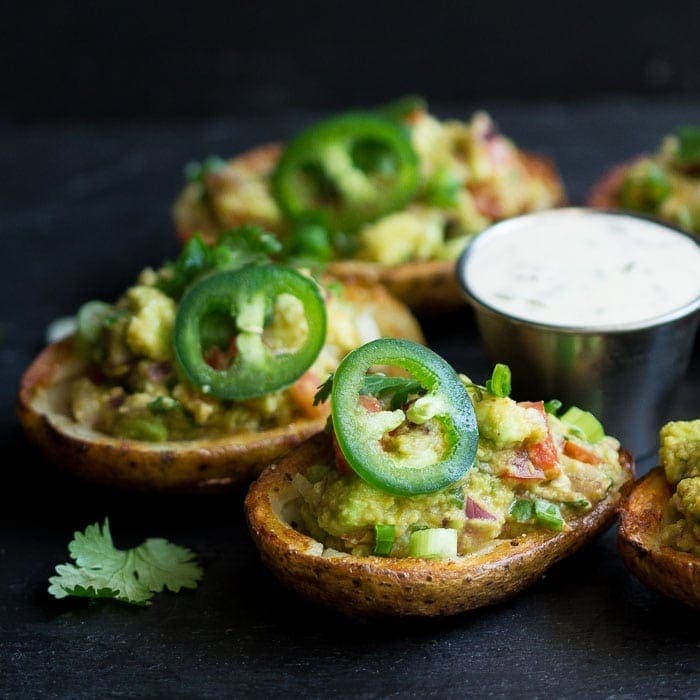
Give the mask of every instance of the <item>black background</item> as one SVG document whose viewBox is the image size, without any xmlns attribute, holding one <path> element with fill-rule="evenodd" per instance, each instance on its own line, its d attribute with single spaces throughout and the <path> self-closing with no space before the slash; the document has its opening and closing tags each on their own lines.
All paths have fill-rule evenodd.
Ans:
<svg viewBox="0 0 700 700">
<path fill-rule="evenodd" d="M 561 99 L 617 94 L 669 97 L 696 95 L 700 89 L 700 3 L 693 0 L 648 2 L 629 0 L 590 0 L 586 2 L 391 0 L 276 2 L 224 2 L 172 0 L 168 3 L 127 0 L 8 3 L 3 11 L 0 56 L 4 72 L 0 112 L 13 120 L 104 118 L 143 119 L 261 113 L 300 108 L 333 108 L 372 104 L 398 94 L 415 91 L 441 103 L 465 104 L 482 98 Z"/>
<path fill-rule="evenodd" d="M 5 165 L 0 180 L 0 300 L 0 438 L 4 468 L 0 505 L 0 694 L 10 696 L 345 696 L 631 697 L 698 697 L 700 685 L 698 615 L 650 591 L 628 575 L 615 552 L 613 532 L 549 572 L 545 579 L 512 601 L 451 620 L 365 624 L 346 620 L 297 600 L 264 571 L 244 527 L 240 494 L 207 500 L 136 497 L 86 487 L 56 475 L 24 440 L 13 414 L 14 396 L 22 370 L 42 346 L 46 325 L 90 298 L 114 299 L 142 267 L 177 253 L 168 212 L 186 161 L 213 153 L 228 154 L 292 132 L 335 107 L 379 102 L 408 91 L 427 94 L 441 116 L 464 116 L 479 105 L 490 109 L 504 130 L 525 147 L 556 157 L 574 204 L 582 202 L 591 183 L 609 165 L 651 146 L 678 122 L 699 122 L 698 3 L 555 3 L 372 3 L 225 4 L 68 3 L 14 3 L 3 20 L 0 150 Z M 45 590 L 54 566 L 65 561 L 71 532 L 109 515 L 117 546 L 132 546 L 150 536 L 164 536 L 197 551 L 206 575 L 197 593 L 158 596 L 150 609 L 50 599 Z M 467 309 L 446 318 L 425 319 L 428 340 L 455 365 L 482 379 L 488 371 Z M 697 415 L 700 405 L 700 354 L 696 351 L 693 364 L 670 415 L 678 419 Z"/>
</svg>

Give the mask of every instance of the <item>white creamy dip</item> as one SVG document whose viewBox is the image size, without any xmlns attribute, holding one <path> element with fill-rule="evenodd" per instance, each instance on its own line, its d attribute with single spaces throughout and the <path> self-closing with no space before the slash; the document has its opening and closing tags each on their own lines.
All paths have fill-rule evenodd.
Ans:
<svg viewBox="0 0 700 700">
<path fill-rule="evenodd" d="M 499 224 L 476 240 L 460 272 L 469 292 L 483 303 L 505 313 L 530 321 L 559 326 L 596 327 L 643 322 L 679 309 L 700 298 L 700 247 L 690 238 L 660 224 L 629 216 L 574 209 L 562 209 L 527 215 Z"/>
</svg>

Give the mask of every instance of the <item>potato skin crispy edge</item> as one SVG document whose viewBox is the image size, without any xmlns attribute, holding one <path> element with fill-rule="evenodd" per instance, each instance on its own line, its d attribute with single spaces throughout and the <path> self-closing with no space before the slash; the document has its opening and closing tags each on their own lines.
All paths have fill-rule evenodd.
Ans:
<svg viewBox="0 0 700 700">
<path fill-rule="evenodd" d="M 669 596 L 700 610 L 700 558 L 660 544 L 664 510 L 672 494 L 671 488 L 667 482 L 662 467 L 656 467 L 631 487 L 619 506 L 620 523 L 617 542 L 620 553 L 626 565 L 637 578 L 647 585 Z"/>
<path fill-rule="evenodd" d="M 37 392 L 65 376 L 68 365 L 74 361 L 72 339 L 47 346 L 35 359 L 22 376 L 17 405 L 18 416 L 28 438 L 37 445 L 46 459 L 65 472 L 93 483 L 128 490 L 197 493 L 216 492 L 244 486 L 255 478 L 269 464 L 325 427 L 326 419 L 300 418 L 289 425 L 259 432 L 191 441 L 177 441 L 158 444 L 120 439 L 82 428 L 66 416 L 52 412 L 36 403 Z M 345 286 L 344 297 L 373 314 L 383 335 L 410 339 L 423 344 L 424 339 L 420 326 L 407 308 L 377 285 L 357 284 Z"/>
<path fill-rule="evenodd" d="M 464 304 L 464 297 L 455 275 L 455 262 L 449 261 L 412 262 L 394 266 L 388 266 L 357 260 L 342 260 L 328 264 L 327 273 L 349 282 L 376 283 L 384 285 L 390 293 L 414 309 L 424 312 L 439 312 L 458 308 Z M 217 237 L 216 225 L 205 211 L 197 211 L 194 194 L 194 186 L 188 185 L 182 191 L 173 207 L 173 216 L 177 237 L 184 243 L 198 231 L 207 242 L 214 242 Z M 566 203 L 563 185 L 553 161 L 542 156 L 520 150 L 521 159 L 527 171 L 547 182 L 549 189 L 556 195 L 558 207 Z M 272 172 L 284 145 L 275 141 L 250 150 L 233 159 L 231 163 L 239 163 L 265 174 Z M 252 221 L 230 222 L 232 227 Z"/>
<path fill-rule="evenodd" d="M 320 545 L 278 518 L 279 500 L 290 486 L 293 475 L 318 462 L 332 459 L 332 446 L 328 435 L 323 433 L 311 439 L 266 470 L 250 489 L 244 505 L 251 534 L 265 565 L 286 585 L 307 599 L 338 610 L 347 615 L 362 617 L 387 616 L 416 616 L 431 617 L 457 614 L 494 603 L 514 595 L 534 582 L 553 564 L 575 551 L 609 527 L 614 519 L 618 493 L 611 495 L 589 513 L 575 520 L 575 530 L 554 534 L 536 533 L 501 542 L 488 552 L 452 561 L 431 561 L 407 558 L 361 557 L 323 557 L 318 554 Z M 633 475 L 633 463 L 630 454 L 621 450 L 621 459 L 631 479 Z"/>
</svg>

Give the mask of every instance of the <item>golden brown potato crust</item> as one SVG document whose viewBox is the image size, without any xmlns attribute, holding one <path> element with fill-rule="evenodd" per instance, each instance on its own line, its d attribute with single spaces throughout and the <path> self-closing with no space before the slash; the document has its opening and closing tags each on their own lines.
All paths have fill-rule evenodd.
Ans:
<svg viewBox="0 0 700 700">
<path fill-rule="evenodd" d="M 458 307 L 465 302 L 455 274 L 455 263 L 451 261 L 410 262 L 395 266 L 389 266 L 358 260 L 341 260 L 330 264 L 327 272 L 343 280 L 382 284 L 395 296 L 413 308 L 423 311 L 440 311 Z M 194 185 L 187 185 L 176 200 L 173 211 L 176 234 L 183 243 L 198 231 L 208 243 L 216 240 L 220 227 L 213 219 L 207 207 L 199 201 L 199 189 Z M 550 159 L 521 150 L 519 155 L 527 172 L 545 182 L 559 206 L 565 204 L 565 192 L 555 165 Z M 231 160 L 231 164 L 243 164 L 265 175 L 272 173 L 283 146 L 279 143 L 269 143 L 249 151 Z M 248 219 L 244 221 L 228 222 L 231 226 L 255 222 Z"/>
<path fill-rule="evenodd" d="M 293 474 L 304 471 L 313 464 L 333 459 L 331 443 L 326 433 L 314 437 L 290 453 L 277 464 L 267 469 L 251 487 L 245 505 L 250 531 L 264 562 L 282 582 L 309 600 L 358 616 L 435 616 L 456 614 L 493 603 L 515 594 L 534 582 L 553 564 L 576 550 L 609 527 L 613 520 L 619 493 L 613 493 L 591 511 L 574 522 L 574 530 L 555 534 L 540 532 L 500 542 L 488 551 L 450 561 L 430 561 L 422 559 L 342 556 L 322 556 L 322 545 L 285 522 L 284 504 L 294 499 L 296 493 L 291 484 Z M 621 460 L 632 478 L 634 465 L 628 453 L 621 451 Z"/>
<path fill-rule="evenodd" d="M 619 507 L 620 519 L 618 534 L 618 548 L 626 565 L 641 581 L 663 593 L 696 608 L 700 608 L 700 558 L 673 549 L 660 543 L 664 511 L 672 492 L 661 467 L 657 467 L 634 485 Z"/>
<path fill-rule="evenodd" d="M 18 414 L 28 438 L 36 443 L 46 458 L 64 471 L 94 483 L 132 490 L 197 492 L 218 491 L 246 484 L 289 449 L 301 443 L 325 427 L 325 419 L 300 418 L 289 425 L 254 433 L 243 433 L 229 437 L 160 443 L 133 441 L 108 436 L 82 426 L 73 420 L 68 411 L 68 390 L 70 381 L 85 371 L 85 366 L 74 354 L 71 339 L 45 347 L 22 376 L 18 401 Z M 423 343 L 424 339 L 418 323 L 405 306 L 387 294 L 383 288 L 369 285 L 346 285 L 344 293 L 348 300 L 371 312 L 384 336 L 405 338 Z"/>
<path fill-rule="evenodd" d="M 615 166 L 604 173 L 600 179 L 594 184 L 589 193 L 587 205 L 591 207 L 603 209 L 614 209 L 619 208 L 619 193 L 628 171 L 634 161 L 630 161 L 625 163 Z"/>
</svg>

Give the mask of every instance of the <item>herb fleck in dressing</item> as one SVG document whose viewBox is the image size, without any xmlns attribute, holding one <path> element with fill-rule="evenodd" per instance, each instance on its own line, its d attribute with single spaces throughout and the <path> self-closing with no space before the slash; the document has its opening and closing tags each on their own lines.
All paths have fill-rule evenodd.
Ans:
<svg viewBox="0 0 700 700">
<path fill-rule="evenodd" d="M 700 297 L 700 247 L 688 237 L 657 223 L 629 216 L 572 210 L 558 210 L 522 217 L 500 225 L 490 234 L 477 241 L 465 264 L 464 277 L 472 293 L 484 303 L 507 314 L 531 321 L 560 326 L 600 326 L 634 323 L 649 320 L 683 307 Z"/>
</svg>

